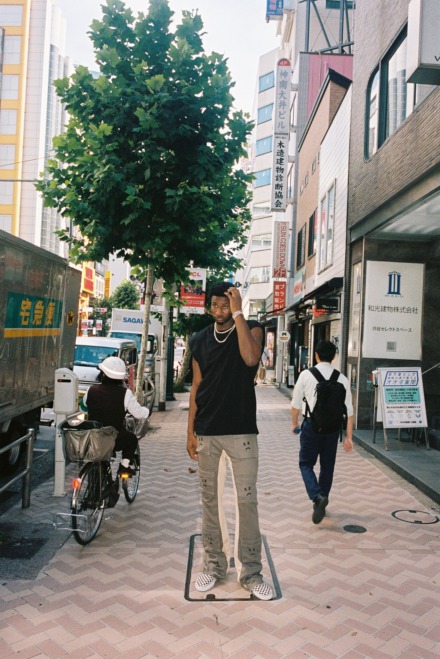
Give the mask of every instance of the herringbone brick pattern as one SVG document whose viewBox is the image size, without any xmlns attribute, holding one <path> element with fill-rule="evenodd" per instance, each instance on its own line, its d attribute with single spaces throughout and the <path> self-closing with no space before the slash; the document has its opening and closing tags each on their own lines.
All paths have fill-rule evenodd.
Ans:
<svg viewBox="0 0 440 659">
<path fill-rule="evenodd" d="M 298 468 L 298 439 L 291 434 L 289 401 L 271 386 L 258 386 L 260 442 L 259 506 L 262 532 L 266 536 L 283 596 L 276 601 L 187 601 L 184 596 L 190 536 L 200 533 L 200 507 L 195 467 L 185 453 L 188 394 L 179 395 L 177 402 L 167 403 L 167 412 L 153 414 L 152 430 L 142 442 L 142 479 L 140 495 L 130 507 L 122 498 L 116 508 L 108 510 L 98 536 L 91 545 L 83 549 L 70 538 L 35 580 L 4 580 L 0 585 L 0 657 L 125 657 L 250 658 L 254 657 L 379 658 L 440 657 L 440 524 L 434 523 L 439 512 L 396 477 L 391 477 L 358 451 L 349 456 L 340 450 L 327 518 L 318 527 L 311 523 L 312 505 L 307 499 Z M 24 514 L 18 507 L 11 514 L 28 515 L 46 505 L 45 517 L 61 507 L 47 486 L 33 495 L 31 510 Z M 224 497 L 232 523 L 233 497 L 229 488 Z M 348 525 L 365 527 L 365 533 L 350 533 L 343 529 Z M 200 551 L 194 553 L 193 577 L 199 569 Z"/>
</svg>

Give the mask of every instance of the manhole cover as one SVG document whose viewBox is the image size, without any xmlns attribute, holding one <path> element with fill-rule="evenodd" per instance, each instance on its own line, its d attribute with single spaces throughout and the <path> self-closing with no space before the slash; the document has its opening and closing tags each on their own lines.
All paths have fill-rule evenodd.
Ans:
<svg viewBox="0 0 440 659">
<path fill-rule="evenodd" d="M 343 530 L 350 533 L 357 533 L 357 534 L 366 532 L 368 530 L 364 527 L 359 525 L 347 525 L 343 527 Z"/>
<path fill-rule="evenodd" d="M 415 524 L 434 524 L 439 522 L 439 518 L 431 513 L 425 511 L 411 510 L 397 510 L 392 513 L 392 516 L 400 521 Z"/>
</svg>

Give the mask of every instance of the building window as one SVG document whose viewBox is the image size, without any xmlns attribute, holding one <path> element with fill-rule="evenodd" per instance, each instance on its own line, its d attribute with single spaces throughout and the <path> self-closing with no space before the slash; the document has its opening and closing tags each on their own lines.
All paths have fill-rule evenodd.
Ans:
<svg viewBox="0 0 440 659">
<path fill-rule="evenodd" d="M 270 266 L 262 266 L 260 267 L 254 267 L 250 268 L 249 273 L 248 280 L 250 284 L 259 283 L 266 283 L 270 281 Z"/>
<path fill-rule="evenodd" d="M 10 65 L 20 64 L 21 42 L 21 36 L 14 36 L 6 35 L 4 41 L 4 58 L 3 63 L 6 64 L 12 64 Z"/>
<path fill-rule="evenodd" d="M 0 145 L 0 169 L 5 169 L 9 170 L 14 169 L 15 161 L 15 145 Z"/>
<path fill-rule="evenodd" d="M 260 77 L 259 78 L 259 93 L 274 87 L 274 71 L 272 71 Z"/>
<path fill-rule="evenodd" d="M 13 75 L 3 74 L 1 84 L 1 94 L 0 98 L 3 100 L 18 100 L 18 91 L 19 75 Z"/>
<path fill-rule="evenodd" d="M 270 249 L 272 242 L 272 235 L 269 233 L 265 234 L 261 234 L 252 236 L 251 245 L 252 250 Z"/>
<path fill-rule="evenodd" d="M 272 103 L 258 109 L 257 123 L 260 124 L 264 123 L 271 120 L 272 119 L 273 103 Z"/>
<path fill-rule="evenodd" d="M 12 232 L 12 215 L 1 214 L 0 217 L 0 229 L 8 232 Z"/>
<path fill-rule="evenodd" d="M 17 111 L 15 110 L 0 110 L 0 134 L 16 134 L 16 129 Z"/>
<path fill-rule="evenodd" d="M 309 219 L 308 245 L 307 255 L 310 257 L 314 255 L 316 251 L 317 233 L 318 213 L 317 208 Z"/>
<path fill-rule="evenodd" d="M 386 97 L 386 104 L 385 139 L 395 132 L 404 121 L 411 111 L 407 106 L 406 62 L 407 39 L 405 38 L 391 53 L 389 57 L 384 60 L 384 66 L 387 83 Z"/>
<path fill-rule="evenodd" d="M 379 102 L 379 70 L 377 70 L 370 80 L 368 88 L 368 98 L 367 119 L 368 123 L 367 130 L 368 139 L 367 150 L 367 158 L 371 157 L 376 152 L 378 144 Z"/>
<path fill-rule="evenodd" d="M 342 0 L 326 0 L 326 9 L 340 9 L 341 1 Z M 346 4 L 346 8 L 349 9 L 353 9 L 353 0 L 347 0 Z"/>
<path fill-rule="evenodd" d="M 265 300 L 250 300 L 249 303 L 249 317 L 256 318 L 258 317 L 258 314 L 265 311 Z"/>
<path fill-rule="evenodd" d="M 319 270 L 322 270 L 332 264 L 333 260 L 334 226 L 335 196 L 335 185 L 332 185 L 325 196 L 321 201 L 321 221 L 319 241 L 320 241 L 319 252 Z"/>
<path fill-rule="evenodd" d="M 272 152 L 272 149 L 273 137 L 271 134 L 270 136 L 260 139 L 256 141 L 256 156 L 257 156 Z"/>
<path fill-rule="evenodd" d="M 305 223 L 297 235 L 297 244 L 296 265 L 297 270 L 304 265 L 305 261 L 305 254 L 306 234 L 307 226 Z"/>
<path fill-rule="evenodd" d="M 370 158 L 384 142 L 388 138 L 393 134 L 413 111 L 417 104 L 424 100 L 436 86 L 411 84 L 406 82 L 407 31 L 405 27 L 371 76 L 367 88 L 366 108 L 365 157 Z"/>
<path fill-rule="evenodd" d="M 0 181 L 0 204 L 5 205 L 12 204 L 13 200 L 13 182 Z"/>
<path fill-rule="evenodd" d="M 4 27 L 15 26 L 22 26 L 23 8 L 21 5 L 4 5 L 0 7 L 0 25 Z"/>
<path fill-rule="evenodd" d="M 254 173 L 255 178 L 254 183 L 254 187 L 256 188 L 265 186 L 271 184 L 271 168 L 263 170 Z"/>
<path fill-rule="evenodd" d="M 254 203 L 252 209 L 252 217 L 254 218 L 266 216 L 271 214 L 271 208 L 270 203 L 271 202 L 267 201 L 266 202 Z"/>
</svg>

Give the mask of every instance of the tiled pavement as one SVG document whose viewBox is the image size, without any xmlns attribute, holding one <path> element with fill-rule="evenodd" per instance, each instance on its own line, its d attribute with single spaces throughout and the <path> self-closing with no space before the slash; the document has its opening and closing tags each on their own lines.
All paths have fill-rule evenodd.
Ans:
<svg viewBox="0 0 440 659">
<path fill-rule="evenodd" d="M 186 455 L 185 443 L 188 394 L 182 394 L 162 412 L 152 415 L 152 430 L 142 442 L 142 490 L 132 507 L 122 501 L 109 512 L 94 543 L 83 549 L 70 537 L 33 580 L 3 579 L 0 583 L 0 656 L 39 657 L 181 657 L 194 658 L 309 657 L 431 658 L 440 657 L 440 528 L 438 506 L 358 448 L 352 455 L 339 453 L 328 515 L 319 527 L 311 523 L 311 511 L 297 467 L 298 440 L 291 435 L 289 402 L 272 386 L 258 386 L 260 442 L 259 505 L 262 531 L 266 537 L 283 597 L 273 601 L 192 601 L 184 598 L 190 536 L 200 533 L 200 507 L 195 466 Z M 33 492 L 30 511 L 22 511 L 19 504 L 6 512 L 6 522 L 19 524 L 32 513 L 50 528 L 51 512 L 67 508 L 67 501 L 52 498 L 52 483 L 46 483 Z M 352 533 L 343 529 L 348 525 L 365 527 L 365 533 Z M 230 489 L 225 497 L 228 508 L 233 508 Z"/>
</svg>

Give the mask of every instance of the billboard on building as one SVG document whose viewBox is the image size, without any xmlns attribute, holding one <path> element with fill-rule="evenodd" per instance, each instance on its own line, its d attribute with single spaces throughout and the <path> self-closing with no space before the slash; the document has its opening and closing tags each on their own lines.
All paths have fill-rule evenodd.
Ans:
<svg viewBox="0 0 440 659">
<path fill-rule="evenodd" d="M 362 357 L 403 360 L 420 360 L 422 355 L 422 336 L 424 264 L 414 263 L 366 261 L 366 281 Z"/>
</svg>

